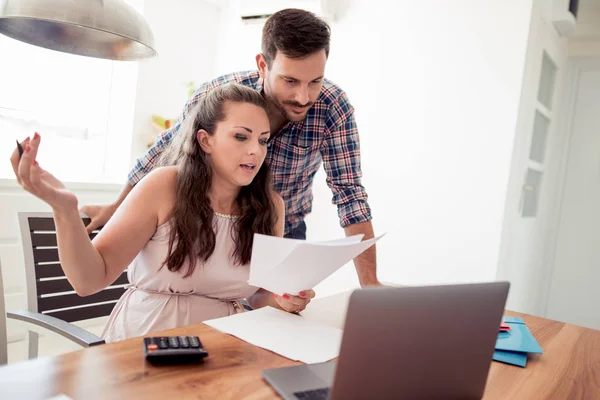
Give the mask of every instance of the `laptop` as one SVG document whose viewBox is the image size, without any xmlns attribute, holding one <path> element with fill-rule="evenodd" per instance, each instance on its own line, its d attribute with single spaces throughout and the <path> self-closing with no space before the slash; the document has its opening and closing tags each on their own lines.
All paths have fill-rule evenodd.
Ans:
<svg viewBox="0 0 600 400">
<path fill-rule="evenodd" d="M 509 288 L 509 282 L 493 282 L 469 284 L 391 288 L 371 288 L 355 290 L 350 297 L 338 361 L 316 364 L 263 370 L 263 377 L 284 399 L 396 399 L 400 398 L 413 399 L 480 399 L 483 395 Z"/>
</svg>

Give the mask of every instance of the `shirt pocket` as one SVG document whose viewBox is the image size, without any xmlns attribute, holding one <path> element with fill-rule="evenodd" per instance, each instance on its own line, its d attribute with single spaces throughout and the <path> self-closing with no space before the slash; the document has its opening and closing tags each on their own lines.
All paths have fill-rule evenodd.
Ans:
<svg viewBox="0 0 600 400">
<path fill-rule="evenodd" d="M 307 184 L 309 160 L 311 156 L 312 147 L 302 147 L 295 144 L 287 144 L 280 148 L 278 154 L 271 167 L 274 185 L 276 190 L 283 195 L 289 195 L 298 191 Z"/>
<path fill-rule="evenodd" d="M 271 170 L 273 175 L 276 188 L 280 191 L 295 191 L 300 190 L 308 185 L 310 178 L 315 171 L 315 165 L 320 161 L 320 153 L 321 139 L 317 137 L 311 132 L 299 130 L 295 130 L 290 132 L 279 141 L 273 160 Z"/>
</svg>

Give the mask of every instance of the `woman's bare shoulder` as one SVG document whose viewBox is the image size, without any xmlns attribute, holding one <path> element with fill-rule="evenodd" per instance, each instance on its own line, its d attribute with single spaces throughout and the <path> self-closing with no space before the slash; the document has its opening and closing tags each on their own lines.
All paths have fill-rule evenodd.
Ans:
<svg viewBox="0 0 600 400">
<path fill-rule="evenodd" d="M 155 169 L 143 178 L 136 186 L 141 186 L 139 189 L 143 191 L 143 196 L 156 203 L 158 212 L 158 220 L 159 225 L 165 222 L 170 216 L 176 199 L 177 179 L 178 167 L 171 166 L 161 167 Z"/>
</svg>

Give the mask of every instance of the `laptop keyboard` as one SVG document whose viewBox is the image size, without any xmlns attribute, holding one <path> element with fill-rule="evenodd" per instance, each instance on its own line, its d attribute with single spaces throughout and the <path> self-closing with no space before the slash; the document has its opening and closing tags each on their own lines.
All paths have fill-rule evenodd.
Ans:
<svg viewBox="0 0 600 400">
<path fill-rule="evenodd" d="M 295 392 L 294 394 L 298 400 L 327 400 L 329 397 L 329 388 L 322 388 L 324 389 L 319 389 L 300 392 Z"/>
</svg>

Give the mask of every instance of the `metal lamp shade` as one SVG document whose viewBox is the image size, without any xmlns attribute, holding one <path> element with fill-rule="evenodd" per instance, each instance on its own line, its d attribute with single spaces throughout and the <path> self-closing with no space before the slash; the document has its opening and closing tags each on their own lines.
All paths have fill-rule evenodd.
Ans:
<svg viewBox="0 0 600 400">
<path fill-rule="evenodd" d="M 143 16 L 122 0 L 0 0 L 0 33 L 17 40 L 53 50 L 79 55 L 105 59 L 129 61 L 145 59 L 156 56 L 152 31 Z"/>
</svg>

